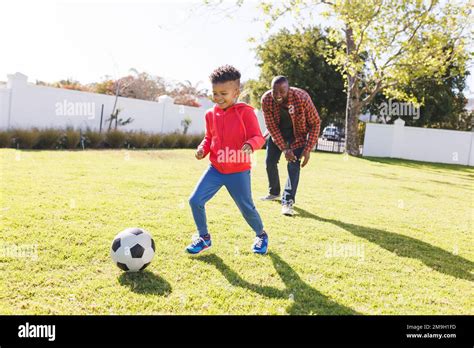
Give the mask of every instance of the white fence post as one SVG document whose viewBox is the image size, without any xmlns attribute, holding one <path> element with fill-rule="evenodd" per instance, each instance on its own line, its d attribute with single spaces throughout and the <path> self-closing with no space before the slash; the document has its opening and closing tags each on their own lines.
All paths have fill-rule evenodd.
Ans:
<svg viewBox="0 0 474 348">
<path fill-rule="evenodd" d="M 401 158 L 402 152 L 402 148 L 404 140 L 404 129 L 405 121 L 400 118 L 398 118 L 398 119 L 394 121 L 392 142 L 391 157 L 394 158 Z"/>
<path fill-rule="evenodd" d="M 18 72 L 14 73 L 16 74 L 11 74 L 7 75 L 8 80 L 7 83 L 7 87 L 10 91 L 8 101 L 7 100 L 8 107 L 6 111 L 7 113 L 7 117 L 6 128 L 9 129 L 11 125 L 11 118 L 14 111 L 14 101 L 15 103 L 14 95 L 17 93 L 21 93 L 21 89 L 27 86 L 27 76 Z"/>
</svg>

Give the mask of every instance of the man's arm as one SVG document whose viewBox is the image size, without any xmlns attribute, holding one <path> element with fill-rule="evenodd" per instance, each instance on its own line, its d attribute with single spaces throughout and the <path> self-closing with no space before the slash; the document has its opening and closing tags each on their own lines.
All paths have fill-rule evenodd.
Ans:
<svg viewBox="0 0 474 348">
<path fill-rule="evenodd" d="M 308 136 L 304 150 L 304 152 L 309 153 L 313 149 L 316 144 L 318 140 L 320 129 L 320 118 L 316 108 L 313 103 L 311 99 L 308 94 L 308 96 L 305 101 L 304 106 L 306 113 L 307 113 L 307 117 L 306 121 L 309 126 Z"/>
<path fill-rule="evenodd" d="M 267 129 L 271 136 L 273 141 L 278 147 L 282 151 L 286 150 L 286 145 L 280 130 L 276 122 L 275 116 L 272 109 L 271 100 L 264 95 L 261 101 L 262 106 L 262 110 L 265 122 Z"/>
</svg>

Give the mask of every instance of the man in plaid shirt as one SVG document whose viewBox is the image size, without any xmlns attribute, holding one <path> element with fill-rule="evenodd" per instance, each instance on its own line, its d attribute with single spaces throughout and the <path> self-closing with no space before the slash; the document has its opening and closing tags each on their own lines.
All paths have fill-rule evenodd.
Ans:
<svg viewBox="0 0 474 348">
<path fill-rule="evenodd" d="M 262 109 L 267 129 L 270 136 L 267 143 L 266 162 L 266 167 L 269 183 L 269 194 L 261 200 L 278 200 L 280 195 L 280 184 L 277 164 L 283 152 L 287 161 L 288 177 L 282 197 L 282 214 L 290 216 L 294 214 L 293 206 L 300 175 L 300 163 L 303 168 L 309 161 L 311 152 L 317 142 L 320 130 L 320 119 L 317 111 L 308 93 L 301 89 L 289 86 L 288 79 L 283 76 L 277 76 L 272 81 L 272 89 L 266 92 L 261 98 Z"/>
</svg>

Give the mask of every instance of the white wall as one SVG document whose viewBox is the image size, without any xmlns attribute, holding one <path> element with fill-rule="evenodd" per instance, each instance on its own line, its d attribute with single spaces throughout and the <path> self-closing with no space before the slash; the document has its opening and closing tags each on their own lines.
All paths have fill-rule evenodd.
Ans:
<svg viewBox="0 0 474 348">
<path fill-rule="evenodd" d="M 394 125 L 387 125 L 371 123 L 367 123 L 366 127 L 363 150 L 363 156 L 400 158 L 406 159 L 429 162 L 467 165 L 474 166 L 474 132 L 468 132 L 438 129 L 433 129 L 414 127 L 404 127 L 404 120 L 398 119 Z"/>
<path fill-rule="evenodd" d="M 104 104 L 103 129 L 108 126 L 104 123 L 112 112 L 115 99 L 114 96 L 34 85 L 27 84 L 27 76 L 20 73 L 8 75 L 8 82 L 5 88 L 0 86 L 0 129 L 12 128 L 51 127 L 61 128 L 69 126 L 84 129 L 88 127 L 98 130 L 100 124 L 101 108 Z M 134 120 L 131 124 L 119 128 L 125 130 L 143 130 L 149 132 L 172 132 L 176 130 L 182 130 L 181 121 L 188 116 L 192 121 L 187 133 L 199 134 L 205 131 L 205 112 L 213 104 L 205 101 L 200 108 L 178 105 L 174 104 L 172 98 L 162 96 L 158 102 L 119 97 L 116 106 L 122 110 L 118 117 L 125 119 L 131 116 Z M 264 125 L 262 116 L 258 111 L 259 123 Z"/>
<path fill-rule="evenodd" d="M 10 89 L 0 87 L 0 129 L 6 129 L 7 127 L 8 120 L 9 106 L 10 93 Z"/>
</svg>

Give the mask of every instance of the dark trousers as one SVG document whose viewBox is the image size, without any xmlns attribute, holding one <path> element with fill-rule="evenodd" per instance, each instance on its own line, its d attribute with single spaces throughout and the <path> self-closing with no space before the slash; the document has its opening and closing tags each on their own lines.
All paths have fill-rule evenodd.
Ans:
<svg viewBox="0 0 474 348">
<path fill-rule="evenodd" d="M 280 195 L 281 190 L 278 169 L 278 165 L 282 152 L 274 143 L 271 137 L 268 138 L 266 152 L 266 168 L 269 184 L 269 193 L 272 195 Z M 303 147 L 292 150 L 297 158 L 297 161 L 287 163 L 288 176 L 282 198 L 282 204 L 294 203 L 300 175 L 300 161 L 304 148 Z"/>
</svg>

